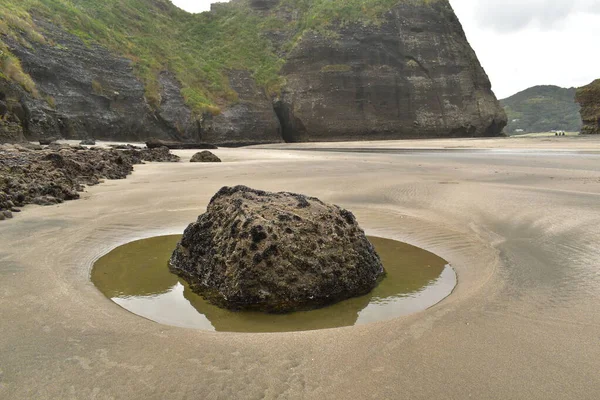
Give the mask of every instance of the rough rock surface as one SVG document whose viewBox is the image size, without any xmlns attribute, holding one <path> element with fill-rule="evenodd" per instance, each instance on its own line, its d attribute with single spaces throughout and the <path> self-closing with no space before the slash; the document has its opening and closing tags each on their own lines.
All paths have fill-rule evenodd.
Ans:
<svg viewBox="0 0 600 400">
<path fill-rule="evenodd" d="M 121 150 L 78 147 L 58 144 L 38 151 L 35 146 L 25 146 L 17 144 L 0 146 L 0 212 L 13 211 L 27 204 L 49 205 L 79 198 L 79 192 L 83 191 L 85 185 L 94 185 L 100 183 L 102 179 L 124 179 L 133 169 L 133 165 L 148 161 L 175 162 L 179 161 L 179 157 L 170 154 L 168 149 Z"/>
<path fill-rule="evenodd" d="M 581 106 L 581 111 L 580 111 L 584 126 L 581 131 L 582 134 L 600 134 L 600 78 L 590 84 L 578 89 L 576 95 L 576 100 Z"/>
<path fill-rule="evenodd" d="M 20 101 L 25 108 L 27 117 L 23 127 L 26 138 L 33 141 L 46 136 L 61 137 L 67 139 L 82 139 L 90 137 L 112 140 L 139 140 L 151 137 L 176 140 L 195 139 L 196 132 L 187 130 L 190 123 L 189 113 L 181 110 L 175 112 L 174 108 L 178 105 L 177 93 L 183 102 L 180 92 L 173 92 L 168 74 L 160 77 L 164 108 L 155 113 L 147 102 L 143 84 L 135 77 L 131 61 L 113 54 L 104 48 L 94 44 L 88 44 L 44 19 L 36 19 L 34 23 L 44 29 L 47 44 L 35 43 L 32 48 L 26 47 L 18 41 L 4 38 L 11 50 L 21 61 L 23 67 L 33 79 L 40 94 L 37 99 L 29 95 L 22 95 Z"/>
<path fill-rule="evenodd" d="M 170 132 L 177 132 L 171 137 L 182 139 L 193 139 L 198 138 L 199 132 L 199 122 L 193 115 L 191 111 L 187 106 L 181 92 L 181 85 L 173 74 L 168 71 L 162 71 L 159 76 L 159 83 L 161 91 L 160 107 L 156 115 L 157 117 Z"/>
<path fill-rule="evenodd" d="M 153 148 L 166 147 L 170 149 L 217 149 L 217 146 L 212 144 L 199 142 L 180 142 L 168 141 L 152 138 L 145 142 L 148 148 Z"/>
<path fill-rule="evenodd" d="M 25 119 L 25 112 L 20 101 L 24 91 L 16 85 L 1 78 L 0 79 L 0 143 L 15 143 L 24 141 L 23 126 L 22 119 Z"/>
<path fill-rule="evenodd" d="M 225 109 L 221 114 L 216 116 L 206 115 L 203 121 L 201 135 L 202 141 L 213 143 L 223 146 L 248 145 L 264 143 L 276 143 L 282 141 L 281 128 L 277 115 L 274 110 L 272 101 L 262 88 L 258 88 L 249 71 L 231 71 L 229 78 L 231 88 L 236 92 L 239 99 L 235 104 Z"/>
<path fill-rule="evenodd" d="M 351 212 L 333 205 L 326 204 L 317 199 L 293 193 L 271 193 L 239 186 L 222 188 L 211 200 L 206 213 L 200 216 L 196 222 L 188 226 L 170 261 L 170 269 L 188 281 L 193 290 L 215 304 L 232 310 L 255 310 L 280 313 L 316 308 L 352 297 L 364 295 L 373 289 L 385 272 L 378 256 Z"/>
<path fill-rule="evenodd" d="M 461 25 L 447 0 L 399 2 L 377 21 L 339 24 L 334 18 L 326 27 L 326 33 L 302 25 L 302 4 L 272 0 L 238 0 L 248 12 L 278 18 L 281 26 L 272 29 L 265 28 L 264 35 L 272 44 L 272 51 L 281 61 L 281 81 L 271 94 L 256 83 L 257 75 L 241 66 L 229 71 L 229 85 L 233 95 L 218 101 L 220 114 L 195 115 L 186 105 L 181 84 L 171 71 L 158 72 L 158 99 L 147 100 L 144 86 L 136 77 L 130 60 L 91 42 L 86 43 L 52 23 L 34 16 L 34 22 L 44 33 L 46 44 L 34 43 L 29 46 L 9 37 L 3 39 L 35 83 L 40 95 L 36 97 L 20 91 L 12 103 L 17 109 L 7 121 L 0 122 L 0 143 L 39 139 L 45 136 L 79 139 L 90 137 L 120 141 L 146 139 L 150 137 L 182 142 L 206 142 L 226 146 L 235 146 L 279 142 L 360 140 L 441 137 L 499 136 L 506 123 L 506 115 L 491 90 L 491 84 L 466 38 Z M 338 1 L 332 7 L 342 7 L 344 2 Z M 0 102 L 0 113 L 8 106 Z M 221 4 L 220 9 L 235 5 Z"/>
<path fill-rule="evenodd" d="M 221 159 L 214 154 L 209 151 L 203 151 L 197 153 L 193 155 L 190 161 L 190 162 L 194 163 L 201 162 L 221 162 Z"/>
<path fill-rule="evenodd" d="M 286 62 L 282 70 L 286 83 L 276 108 L 283 128 L 283 137 L 287 142 L 316 141 L 374 140 L 405 138 L 499 136 L 508 119 L 492 91 L 490 82 L 468 42 L 459 21 L 447 1 L 421 2 L 402 1 L 386 14 L 381 24 L 355 24 L 341 27 L 336 30 L 337 38 L 307 30 L 294 49 L 285 56 Z"/>
</svg>

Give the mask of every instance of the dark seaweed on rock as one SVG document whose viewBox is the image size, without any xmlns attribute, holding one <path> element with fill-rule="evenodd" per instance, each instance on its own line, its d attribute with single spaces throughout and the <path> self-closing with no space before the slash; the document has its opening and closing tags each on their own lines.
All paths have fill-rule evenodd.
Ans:
<svg viewBox="0 0 600 400">
<path fill-rule="evenodd" d="M 349 298 L 366 294 L 374 288 L 385 273 L 379 257 L 351 212 L 334 205 L 325 204 L 316 198 L 286 192 L 274 193 L 238 186 L 222 188 L 211 200 L 206 213 L 201 215 L 196 222 L 188 226 L 170 261 L 170 269 L 188 281 L 193 290 L 218 306 L 234 310 L 254 310 L 278 313 L 317 308 Z"/>
</svg>

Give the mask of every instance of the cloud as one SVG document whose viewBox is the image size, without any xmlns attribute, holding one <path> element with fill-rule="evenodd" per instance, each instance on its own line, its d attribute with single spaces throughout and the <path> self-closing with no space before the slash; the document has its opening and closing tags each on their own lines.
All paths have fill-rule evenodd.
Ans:
<svg viewBox="0 0 600 400">
<path fill-rule="evenodd" d="M 545 30 L 551 30 L 558 26 L 562 26 L 571 15 L 578 14 L 600 14 L 600 0 L 482 0 L 475 0 L 475 19 L 480 27 L 491 29 L 501 32 L 512 32 L 520 30 L 534 24 Z"/>
</svg>

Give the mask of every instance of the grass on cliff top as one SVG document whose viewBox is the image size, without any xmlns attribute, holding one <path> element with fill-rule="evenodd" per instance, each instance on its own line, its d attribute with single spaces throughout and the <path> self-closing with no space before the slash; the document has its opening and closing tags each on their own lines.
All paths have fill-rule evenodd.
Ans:
<svg viewBox="0 0 600 400">
<path fill-rule="evenodd" d="M 219 106 L 236 101 L 236 94 L 230 89 L 226 71 L 230 69 L 243 69 L 251 71 L 258 84 L 270 90 L 276 90 L 280 83 L 278 73 L 281 63 L 272 50 L 269 42 L 261 36 L 262 26 L 268 22 L 238 6 L 218 8 L 217 12 L 192 15 L 178 9 L 167 0 L 4 0 L 0 11 L 0 34 L 11 36 L 29 48 L 35 42 L 45 43 L 44 31 L 33 22 L 32 15 L 45 17 L 88 43 L 96 42 L 134 61 L 135 72 L 145 85 L 148 101 L 155 106 L 159 103 L 158 75 L 160 71 L 167 69 L 175 73 L 182 84 L 182 92 L 188 104 L 198 114 L 208 111 L 218 113 Z M 30 91 L 34 90 L 14 57 L 0 39 L 0 49 L 3 53 L 0 71 L 4 76 L 17 82 Z M 58 42 L 48 44 L 58 46 Z M 11 68 L 3 68 L 4 63 Z"/>
<path fill-rule="evenodd" d="M 282 78 L 278 75 L 283 62 L 263 33 L 275 31 L 288 31 L 291 42 L 283 47 L 291 50 L 295 41 L 307 30 L 327 31 L 331 25 L 340 25 L 356 22 L 374 22 L 399 2 L 432 3 L 445 0 L 282 0 L 272 12 L 260 14 L 251 11 L 246 0 L 235 0 L 231 3 L 218 5 L 214 11 L 193 15 L 179 9 L 168 0 L 2 0 L 0 11 L 0 76 L 17 82 L 32 94 L 36 87 L 2 41 L 2 35 L 11 36 L 29 48 L 34 43 L 48 43 L 42 29 L 34 23 L 32 15 L 46 18 L 89 43 L 96 42 L 133 61 L 136 74 L 144 83 L 148 100 L 154 106 L 159 105 L 158 73 L 166 69 L 175 73 L 182 85 L 182 92 L 187 103 L 197 115 L 208 111 L 216 114 L 222 106 L 237 101 L 237 94 L 230 88 L 227 73 L 228 69 L 242 69 L 250 71 L 258 84 L 271 93 L 276 93 L 282 85 Z M 278 19 L 278 11 L 292 8 L 296 13 L 296 20 L 290 24 Z"/>
</svg>

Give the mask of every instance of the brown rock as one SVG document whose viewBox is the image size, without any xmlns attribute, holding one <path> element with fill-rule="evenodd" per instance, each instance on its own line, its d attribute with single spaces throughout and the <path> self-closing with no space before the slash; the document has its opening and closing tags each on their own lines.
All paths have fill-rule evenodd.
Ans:
<svg viewBox="0 0 600 400">
<path fill-rule="evenodd" d="M 209 151 L 203 151 L 193 155 L 190 161 L 190 162 L 194 163 L 199 162 L 221 162 L 221 159 Z"/>
<path fill-rule="evenodd" d="M 317 308 L 352 297 L 364 295 L 374 288 L 385 273 L 379 257 L 361 229 L 352 213 L 337 206 L 326 204 L 315 198 L 291 193 L 271 193 L 238 186 L 222 188 L 211 200 L 206 213 L 200 216 L 196 222 L 188 226 L 170 261 L 170 269 L 188 281 L 193 290 L 218 306 L 235 310 L 245 309 L 279 313 Z"/>
</svg>

